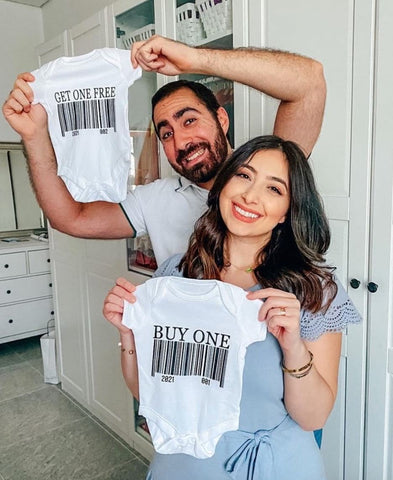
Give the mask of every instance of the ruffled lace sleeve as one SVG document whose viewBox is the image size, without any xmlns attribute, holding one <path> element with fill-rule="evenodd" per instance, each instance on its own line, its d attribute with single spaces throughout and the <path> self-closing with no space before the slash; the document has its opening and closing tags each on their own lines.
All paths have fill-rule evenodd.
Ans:
<svg viewBox="0 0 393 480">
<path fill-rule="evenodd" d="M 301 322 L 301 337 L 310 341 L 315 340 L 325 333 L 343 332 L 349 324 L 355 324 L 361 322 L 361 317 L 339 280 L 335 278 L 338 288 L 337 294 L 325 314 L 319 312 L 314 314 L 304 310 L 302 311 Z"/>
<path fill-rule="evenodd" d="M 183 256 L 183 254 L 176 254 L 164 261 L 157 269 L 153 274 L 153 278 L 157 277 L 170 276 L 183 276 L 179 271 L 178 267 L 179 263 Z"/>
</svg>

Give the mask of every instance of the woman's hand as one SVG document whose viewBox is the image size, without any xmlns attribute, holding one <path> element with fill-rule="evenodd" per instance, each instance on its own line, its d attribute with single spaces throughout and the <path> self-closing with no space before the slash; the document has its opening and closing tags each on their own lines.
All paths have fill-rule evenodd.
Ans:
<svg viewBox="0 0 393 480">
<path fill-rule="evenodd" d="M 300 336 L 300 303 L 294 294 L 272 288 L 265 288 L 257 291 L 248 293 L 247 298 L 252 299 L 263 299 L 264 301 L 259 312 L 259 320 L 266 322 L 268 331 L 276 338 L 279 343 L 281 348 L 284 352 L 300 346 L 303 342 Z"/>
<path fill-rule="evenodd" d="M 136 298 L 133 292 L 136 290 L 136 286 L 131 283 L 127 280 L 123 278 L 118 278 L 116 281 L 116 285 L 110 290 L 104 301 L 103 313 L 104 317 L 118 329 L 121 335 L 129 332 L 129 330 L 126 326 L 122 325 L 122 320 L 124 305 L 124 299 L 130 303 L 135 303 Z"/>
</svg>

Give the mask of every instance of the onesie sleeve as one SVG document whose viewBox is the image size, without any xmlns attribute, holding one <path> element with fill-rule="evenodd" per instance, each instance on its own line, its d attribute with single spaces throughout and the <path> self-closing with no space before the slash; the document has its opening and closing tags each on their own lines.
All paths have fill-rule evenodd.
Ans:
<svg viewBox="0 0 393 480">
<path fill-rule="evenodd" d="M 121 69 L 124 75 L 128 82 L 129 87 L 137 80 L 142 76 L 142 70 L 140 66 L 134 68 L 131 62 L 131 54 L 130 50 L 116 49 L 118 53 L 119 58 L 121 66 Z"/>
<path fill-rule="evenodd" d="M 44 72 L 47 68 L 47 65 L 45 65 L 38 69 L 31 72 L 32 76 L 34 74 L 35 80 L 29 84 L 33 91 L 34 98 L 32 103 L 34 104 L 41 103 L 43 106 L 45 103 L 45 79 Z"/>
<path fill-rule="evenodd" d="M 244 331 L 245 344 L 248 345 L 254 342 L 265 340 L 267 332 L 266 322 L 260 322 L 258 319 L 258 314 L 263 302 L 259 300 L 250 300 L 245 296 L 247 292 L 241 292 L 243 295 L 238 314 L 238 319 Z"/>
<path fill-rule="evenodd" d="M 311 341 L 315 340 L 325 333 L 343 332 L 349 324 L 361 323 L 361 316 L 352 302 L 340 281 L 336 277 L 335 280 L 338 288 L 336 296 L 325 313 L 320 312 L 312 313 L 308 311 L 302 310 L 301 315 L 301 334 L 302 338 Z"/>
<path fill-rule="evenodd" d="M 134 331 L 136 331 L 144 325 L 146 317 L 150 315 L 150 308 L 152 297 L 148 284 L 145 283 L 138 286 L 135 292 L 136 302 L 132 304 L 124 300 L 124 309 L 123 313 L 122 324 L 127 327 Z"/>
</svg>

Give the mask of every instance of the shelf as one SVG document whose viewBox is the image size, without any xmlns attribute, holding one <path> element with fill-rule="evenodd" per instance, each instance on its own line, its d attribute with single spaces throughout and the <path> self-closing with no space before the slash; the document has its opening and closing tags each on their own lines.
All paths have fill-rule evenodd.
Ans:
<svg viewBox="0 0 393 480">
<path fill-rule="evenodd" d="M 224 33 L 219 33 L 214 36 L 211 36 L 202 40 L 202 41 L 197 44 L 197 46 L 207 46 L 211 48 L 232 48 L 233 41 L 232 40 L 232 32 L 233 31 L 229 30 L 228 31 L 223 34 Z"/>
</svg>

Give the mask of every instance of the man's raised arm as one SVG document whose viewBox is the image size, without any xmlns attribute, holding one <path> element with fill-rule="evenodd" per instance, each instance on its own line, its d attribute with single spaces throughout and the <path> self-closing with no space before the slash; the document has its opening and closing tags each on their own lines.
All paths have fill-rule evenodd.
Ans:
<svg viewBox="0 0 393 480">
<path fill-rule="evenodd" d="M 3 106 L 3 114 L 10 125 L 22 138 L 28 159 L 29 171 L 34 190 L 39 204 L 47 217 L 52 227 L 58 230 L 78 237 L 91 238 L 123 238 L 133 236 L 134 232 L 118 204 L 104 202 L 80 203 L 73 199 L 61 178 L 57 174 L 57 166 L 56 159 L 48 131 L 46 112 L 40 104 L 32 105 L 33 97 L 33 92 L 28 83 L 35 80 L 29 72 L 19 75 L 9 96 Z"/>
<path fill-rule="evenodd" d="M 242 48 L 231 50 L 222 50 L 195 48 L 157 36 L 155 36 L 145 42 L 139 42 L 133 45 L 132 56 L 135 67 L 138 63 L 145 69 L 169 75 L 184 73 L 194 73 L 217 76 L 235 81 L 249 86 L 280 100 L 273 133 L 285 139 L 291 140 L 300 145 L 307 155 L 312 151 L 320 132 L 323 117 L 326 95 L 326 85 L 322 66 L 318 61 L 299 55 L 276 50 L 251 48 Z"/>
</svg>

